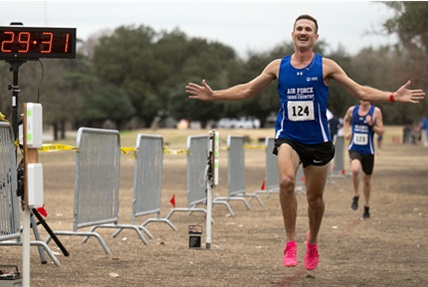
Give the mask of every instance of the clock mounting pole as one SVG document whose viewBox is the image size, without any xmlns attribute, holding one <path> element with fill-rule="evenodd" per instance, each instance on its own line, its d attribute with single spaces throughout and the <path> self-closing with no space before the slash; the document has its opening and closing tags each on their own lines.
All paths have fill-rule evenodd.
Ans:
<svg viewBox="0 0 428 287">
<path fill-rule="evenodd" d="M 63 46 L 64 50 L 55 50 L 50 54 L 45 52 L 44 48 L 28 55 L 26 50 L 22 50 L 22 44 L 29 45 L 30 43 L 31 33 L 35 33 L 41 29 L 49 32 L 41 32 L 52 36 L 49 41 L 41 42 L 48 45 L 49 49 L 55 44 L 54 33 L 62 33 L 64 32 L 55 28 L 48 29 L 40 28 L 29 29 L 19 22 L 12 22 L 10 31 L 6 32 L 9 36 L 13 34 L 13 38 L 4 38 L 4 30 L 1 42 L 0 59 L 2 59 L 10 65 L 10 70 L 13 74 L 13 83 L 7 87 L 12 91 L 12 127 L 15 142 L 19 143 L 19 130 L 18 107 L 20 89 L 19 84 L 19 70 L 21 66 L 29 60 L 39 60 L 40 57 L 53 58 L 75 58 L 75 29 L 66 29 L 64 33 L 68 35 L 71 34 L 71 46 Z M 37 240 L 41 241 L 37 226 L 40 223 L 55 242 L 65 256 L 69 256 L 69 253 L 41 215 L 36 208 L 32 208 L 30 217 L 32 229 Z M 18 176 L 18 182 L 17 195 L 21 197 L 21 201 L 25 203 L 23 186 L 24 178 L 23 173 L 24 165 L 22 161 L 18 166 L 17 174 Z M 39 253 L 43 264 L 47 263 L 44 254 L 43 249 L 39 245 Z M 25 35 L 30 35 L 26 38 L 15 37 L 15 33 L 21 32 Z M 16 44 L 18 45 L 16 51 L 11 48 Z M 38 218 L 38 223 L 35 222 L 34 216 Z M 17 157 L 17 149 L 15 149 L 15 157 Z"/>
<path fill-rule="evenodd" d="M 6 61 L 10 66 L 10 70 L 13 74 L 13 80 L 12 84 L 8 86 L 8 90 L 12 90 L 12 125 L 14 136 L 15 142 L 18 138 L 18 106 L 19 92 L 21 91 L 18 84 L 18 80 L 19 70 L 20 66 L 26 62 L 25 60 L 13 60 L 11 61 Z"/>
<path fill-rule="evenodd" d="M 7 89 L 12 90 L 12 125 L 14 136 L 14 137 L 15 142 L 18 138 L 19 134 L 18 129 L 19 129 L 18 120 L 18 97 L 20 90 L 18 83 L 18 74 L 20 66 L 26 62 L 26 60 L 18 59 L 20 60 L 5 60 L 10 66 L 10 70 L 13 74 L 13 80 L 12 85 L 9 85 Z M 11 22 L 10 25 L 13 26 L 23 26 L 23 22 Z M 16 156 L 16 151 L 15 154 Z"/>
<path fill-rule="evenodd" d="M 23 59 L 16 59 L 12 60 L 5 60 L 10 66 L 10 70 L 13 74 L 13 80 L 12 85 L 9 85 L 9 90 L 12 90 L 12 125 L 14 136 L 14 140 L 19 143 L 19 131 L 18 108 L 19 92 L 21 91 L 19 85 L 19 68 L 27 61 Z M 36 216 L 40 223 L 51 237 L 60 249 L 65 256 L 69 256 L 69 253 L 62 243 L 55 234 L 50 227 L 37 210 L 34 207 L 31 211 L 32 215 Z M 24 167 L 20 164 L 18 168 L 18 188 L 17 192 L 18 196 L 23 196 L 23 185 L 19 183 L 23 183 L 23 178 L 19 175 L 23 175 L 22 170 Z M 31 221 L 34 234 L 37 240 L 40 240 L 39 235 L 37 228 L 37 224 L 35 221 L 33 216 L 31 216 Z M 43 263 L 47 263 L 42 249 L 39 247 L 39 252 Z M 15 150 L 15 156 L 17 156 L 17 150 Z M 24 203 L 25 199 L 21 198 Z"/>
</svg>

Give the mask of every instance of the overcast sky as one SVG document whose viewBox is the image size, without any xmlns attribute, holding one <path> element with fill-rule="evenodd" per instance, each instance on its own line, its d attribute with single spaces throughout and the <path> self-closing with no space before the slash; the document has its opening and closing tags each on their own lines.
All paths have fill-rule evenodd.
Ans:
<svg viewBox="0 0 428 287">
<path fill-rule="evenodd" d="M 382 23 L 393 15 L 393 11 L 381 3 L 360 1 L 196 1 L 35 1 L 18 1 L 0 1 L 0 26 L 7 26 L 12 22 L 22 22 L 26 26 L 47 27 L 77 27 L 77 37 L 83 40 L 101 31 L 114 29 L 122 25 L 149 26 L 157 31 L 178 28 L 190 37 L 202 37 L 212 41 L 217 41 L 233 47 L 242 57 L 249 51 L 265 51 L 284 41 L 291 39 L 292 26 L 296 17 L 301 14 L 310 14 L 318 20 L 320 38 L 326 41 L 334 51 L 341 43 L 349 53 L 354 54 L 364 47 L 396 43 L 396 36 L 377 35 L 373 32 L 382 32 Z"/>
</svg>

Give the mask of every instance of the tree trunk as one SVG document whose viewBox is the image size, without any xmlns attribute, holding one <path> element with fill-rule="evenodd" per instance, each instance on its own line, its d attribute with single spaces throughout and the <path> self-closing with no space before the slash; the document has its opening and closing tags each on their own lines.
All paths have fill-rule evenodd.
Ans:
<svg viewBox="0 0 428 287">
<path fill-rule="evenodd" d="M 54 141 L 57 141 L 58 139 L 58 127 L 56 123 L 54 123 L 53 126 L 53 135 Z"/>
<path fill-rule="evenodd" d="M 65 122 L 63 119 L 61 122 L 61 138 L 63 141 L 66 137 L 65 130 Z"/>
</svg>

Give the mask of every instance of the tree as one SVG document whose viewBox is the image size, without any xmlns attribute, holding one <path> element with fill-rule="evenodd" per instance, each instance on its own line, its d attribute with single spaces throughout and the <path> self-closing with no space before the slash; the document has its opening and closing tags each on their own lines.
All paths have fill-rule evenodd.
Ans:
<svg viewBox="0 0 428 287">
<path fill-rule="evenodd" d="M 237 58 L 235 51 L 231 48 L 218 42 L 208 42 L 207 40 L 198 38 L 189 39 L 182 52 L 185 60 L 179 70 L 174 91 L 171 91 L 171 95 L 168 106 L 172 115 L 179 119 L 183 118 L 195 121 L 201 121 L 203 126 L 210 119 L 216 120 L 223 116 L 223 109 L 224 103 L 220 102 L 209 102 L 189 101 L 184 92 L 184 86 L 190 81 L 199 82 L 205 78 L 213 88 L 224 88 L 230 85 L 230 81 Z"/>
<path fill-rule="evenodd" d="M 59 138 L 56 131 L 64 130 L 65 123 L 71 122 L 76 128 L 80 125 L 99 126 L 106 120 L 112 120 L 120 130 L 125 127 L 132 116 L 144 124 L 136 127 L 149 126 L 155 117 L 172 115 L 175 119 L 187 119 L 191 121 L 201 121 L 203 125 L 209 120 L 217 120 L 223 117 L 253 116 L 259 118 L 264 126 L 264 120 L 272 113 L 276 113 L 279 107 L 278 97 L 275 84 L 269 85 L 253 98 L 238 102 L 218 101 L 209 102 L 189 101 L 183 90 L 188 81 L 198 82 L 205 78 L 213 89 L 221 89 L 245 82 L 257 76 L 270 61 L 293 53 L 295 47 L 291 41 L 281 43 L 269 50 L 261 52 L 250 51 L 245 59 L 240 59 L 233 48 L 216 41 L 209 41 L 203 38 L 191 38 L 177 28 L 170 31 L 156 31 L 148 26 L 120 26 L 112 31 L 99 33 L 86 41 L 78 43 L 78 52 L 75 60 L 49 59 L 43 61 L 30 61 L 20 67 L 19 84 L 20 88 L 19 103 L 39 100 L 44 106 L 44 122 L 54 126 L 55 138 Z M 328 55 L 324 53 L 328 46 L 322 39 L 317 42 L 314 51 L 338 62 L 352 78 L 364 85 L 369 85 L 393 91 L 410 78 L 416 88 L 428 87 L 428 80 L 424 76 L 428 66 L 427 50 L 428 46 L 427 33 L 424 29 L 428 18 L 426 5 L 410 2 L 388 2 L 387 5 L 396 11 L 396 15 L 384 24 L 388 32 L 399 34 L 400 44 L 393 47 L 370 48 L 364 49 L 355 56 L 350 56 L 341 45 Z M 379 104 L 385 112 L 385 123 L 402 123 L 410 120 L 414 121 L 423 114 L 428 114 L 428 101 L 423 105 L 403 105 Z M 358 102 L 333 81 L 330 86 L 328 108 L 344 115 L 348 106 Z M 8 63 L 0 63 L 0 110 L 10 118 L 11 102 L 11 92 L 7 87 L 13 82 Z"/>
<path fill-rule="evenodd" d="M 117 87 L 117 86 L 108 84 L 106 85 L 100 85 L 94 90 L 94 94 L 85 101 L 85 107 L 81 108 L 84 112 L 82 120 L 101 123 L 110 120 L 114 122 L 118 130 L 123 129 L 126 122 L 128 120 L 135 114 L 135 110 L 126 94 L 124 90 Z"/>
<path fill-rule="evenodd" d="M 428 32 L 427 28 L 428 22 L 428 6 L 426 2 L 412 1 L 404 2 L 385 2 L 383 3 L 395 11 L 395 16 L 385 22 L 384 26 L 389 33 L 396 33 L 400 39 L 400 43 L 404 50 L 400 54 L 401 57 L 394 59 L 402 64 L 397 66 L 395 77 L 398 80 L 407 81 L 407 79 L 412 79 L 413 86 L 426 90 L 428 87 L 428 80 L 425 76 L 428 66 L 428 59 L 427 55 L 428 49 Z M 406 107 L 406 113 L 414 122 L 417 118 L 421 119 L 424 115 L 428 115 L 428 101 L 425 100 L 423 104 L 416 107 Z"/>
<path fill-rule="evenodd" d="M 343 117 L 345 114 L 348 107 L 356 103 L 357 99 L 350 94 L 336 83 L 335 81 L 331 81 L 329 88 L 329 96 L 327 104 L 329 110 L 333 112 L 339 116 L 337 117 Z M 355 69 L 352 65 L 352 59 L 343 46 L 339 45 L 337 49 L 331 52 L 328 57 L 338 63 L 344 70 L 348 75 L 355 79 L 358 74 Z"/>
<path fill-rule="evenodd" d="M 389 33 L 396 33 L 398 36 L 402 45 L 406 47 L 411 46 L 415 46 L 427 52 L 428 50 L 428 31 L 426 28 L 428 25 L 428 5 L 423 1 L 401 1 L 395 2 L 384 2 L 385 5 L 395 10 L 395 16 L 385 22 L 384 26 Z"/>
<path fill-rule="evenodd" d="M 111 35 L 106 35 L 99 38 L 99 42 L 94 49 L 92 61 L 94 66 L 94 70 L 100 84 L 104 85 L 108 84 L 112 89 L 115 85 L 115 91 L 123 90 L 118 95 L 129 98 L 122 101 L 130 101 L 136 114 L 147 123 L 153 118 L 157 111 L 162 105 L 163 100 L 157 92 L 157 80 L 161 69 L 154 56 L 153 45 L 157 35 L 155 31 L 149 27 L 141 26 L 137 27 L 133 26 L 121 26 L 114 31 Z"/>
</svg>

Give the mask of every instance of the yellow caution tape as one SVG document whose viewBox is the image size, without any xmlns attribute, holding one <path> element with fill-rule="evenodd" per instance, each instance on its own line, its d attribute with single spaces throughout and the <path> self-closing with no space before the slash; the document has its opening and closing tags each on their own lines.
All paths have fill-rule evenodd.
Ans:
<svg viewBox="0 0 428 287">
<path fill-rule="evenodd" d="M 182 154 L 186 153 L 188 151 L 186 149 L 176 150 L 174 150 L 170 149 L 166 146 L 163 147 L 163 152 L 166 154 L 171 154 L 175 155 Z M 132 153 L 131 158 L 135 158 L 137 150 L 133 147 L 122 147 L 121 150 L 122 154 L 125 154 Z"/>
<path fill-rule="evenodd" d="M 249 149 L 263 149 L 267 147 L 264 145 L 244 145 L 244 148 Z"/>
<path fill-rule="evenodd" d="M 41 152 L 67 151 L 77 151 L 78 153 L 78 147 L 76 146 L 67 145 L 63 144 L 43 144 L 41 148 L 37 149 Z M 177 150 L 171 149 L 166 146 L 163 147 L 163 152 L 166 154 L 178 155 L 183 154 L 185 154 L 189 151 L 186 149 L 179 149 Z M 136 148 L 132 147 L 123 147 L 120 149 L 122 154 L 127 154 L 132 153 L 131 157 L 135 159 L 136 152 Z M 249 149 L 263 149 L 267 147 L 264 145 L 244 145 L 244 148 Z M 221 147 L 220 150 L 227 150 L 230 148 L 226 147 Z"/>
<path fill-rule="evenodd" d="M 38 151 L 43 152 L 63 151 L 65 150 L 68 151 L 72 150 L 73 151 L 78 151 L 78 147 L 69 145 L 61 144 L 43 144 L 41 148 L 38 149 Z"/>
<path fill-rule="evenodd" d="M 6 115 L 5 117 L 0 111 L 0 121 L 7 122 L 8 122 L 6 119 Z"/>
<path fill-rule="evenodd" d="M 122 147 L 121 149 L 121 153 L 124 154 L 132 153 L 131 156 L 132 159 L 134 159 L 136 155 L 136 149 L 132 147 Z"/>
<path fill-rule="evenodd" d="M 78 147 L 76 146 L 67 145 L 63 144 L 43 144 L 41 148 L 38 149 L 38 151 L 43 152 L 64 151 L 78 151 Z M 167 154 L 183 154 L 187 152 L 187 149 L 174 150 L 169 148 L 165 146 L 162 151 Z M 136 148 L 132 147 L 123 147 L 120 149 L 122 154 L 125 154 L 132 153 L 132 158 L 134 158 L 136 153 Z"/>
<path fill-rule="evenodd" d="M 135 148 L 131 147 L 122 147 L 121 150 L 122 154 L 124 154 L 131 153 L 131 152 L 135 154 L 136 150 Z"/>
<path fill-rule="evenodd" d="M 164 146 L 163 151 L 166 154 L 173 154 L 175 155 L 187 153 L 187 149 L 175 150 L 170 149 L 166 146 Z"/>
</svg>

